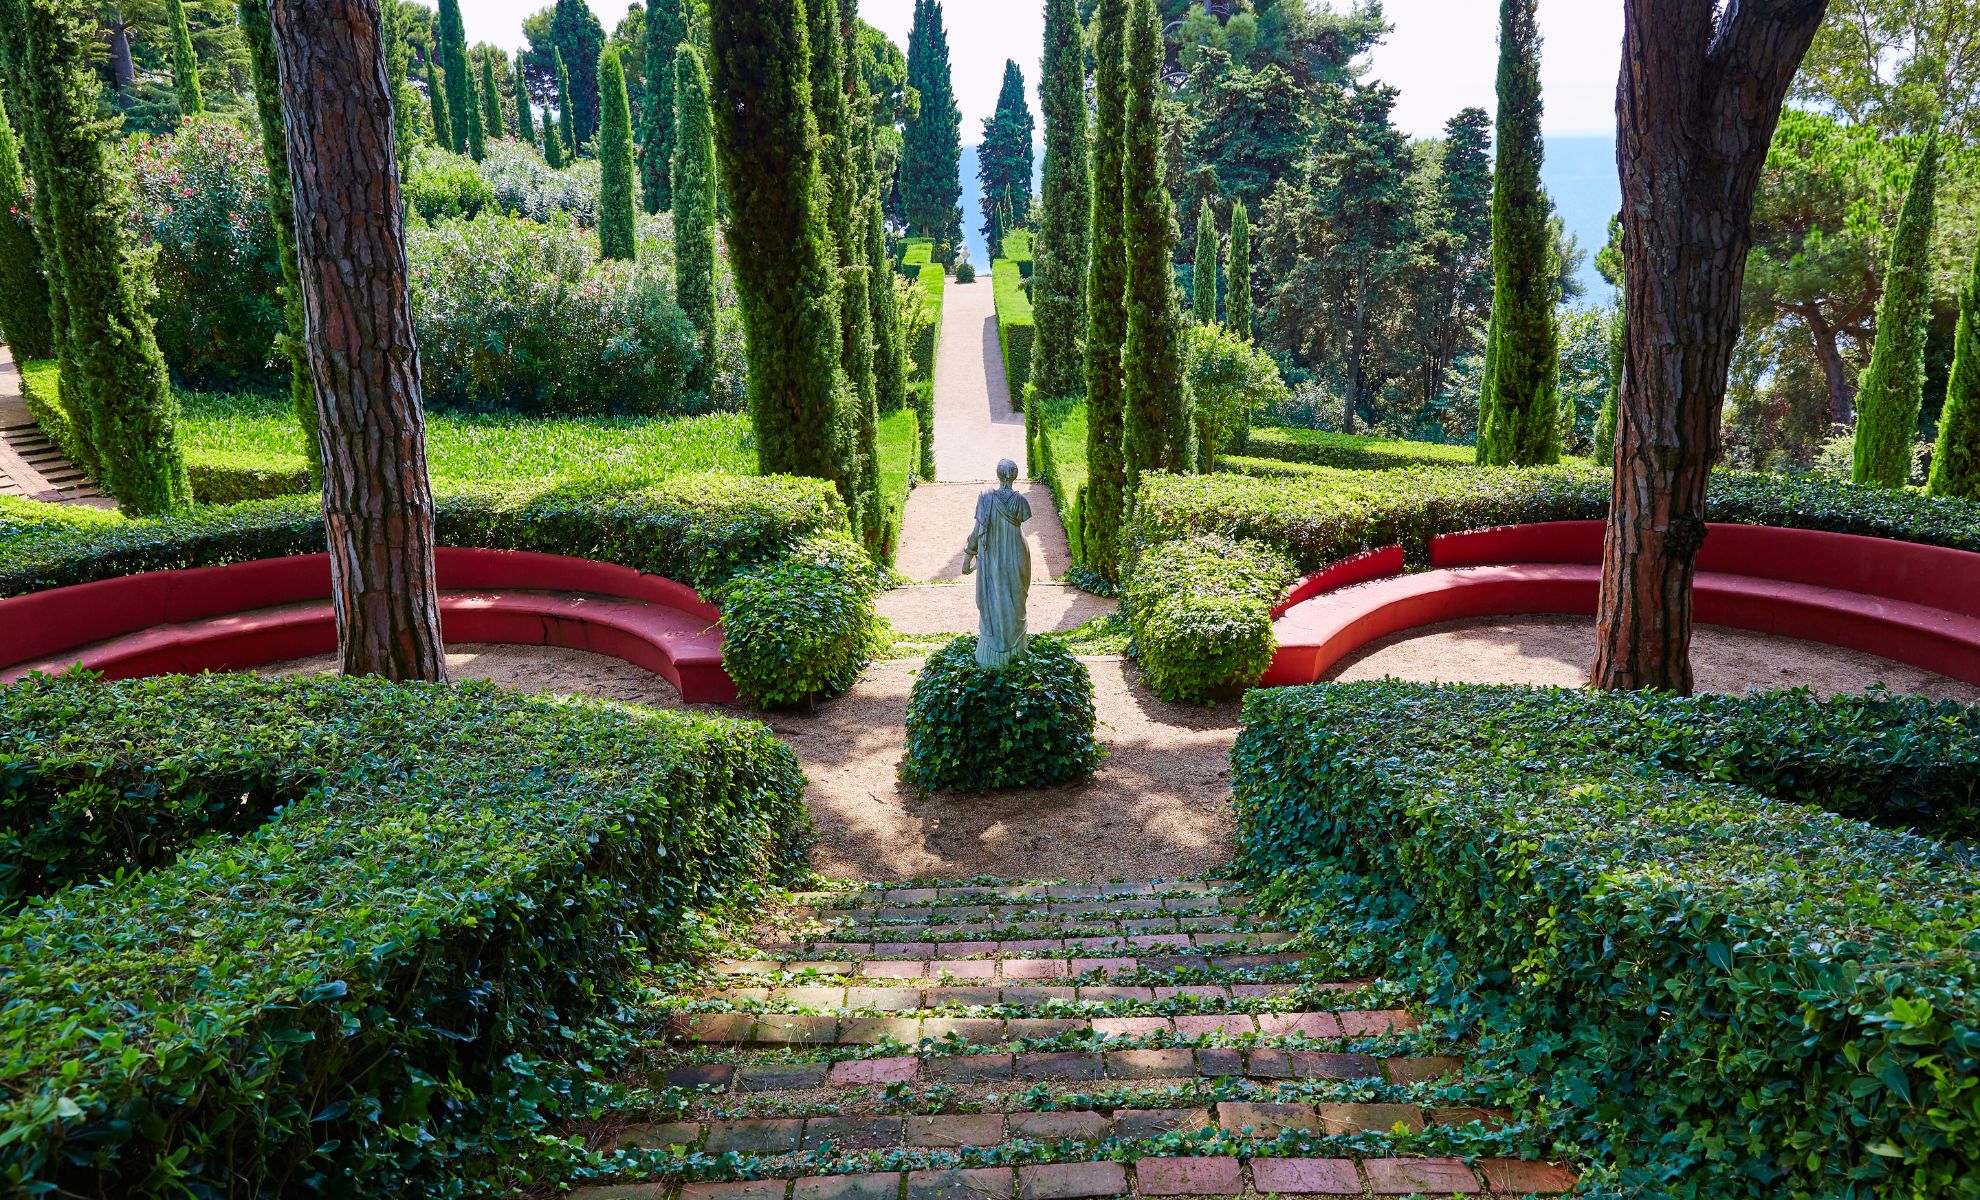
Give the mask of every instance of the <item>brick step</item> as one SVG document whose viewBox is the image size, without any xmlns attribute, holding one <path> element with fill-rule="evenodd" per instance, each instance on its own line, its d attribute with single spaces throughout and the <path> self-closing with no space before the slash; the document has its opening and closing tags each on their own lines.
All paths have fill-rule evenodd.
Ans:
<svg viewBox="0 0 1980 1200">
<path fill-rule="evenodd" d="M 1418 1027 L 1415 1017 L 1403 1009 L 1363 1011 L 1196 1015 L 1167 1017 L 1083 1018 L 854 1017 L 728 1012 L 694 1013 L 682 1018 L 682 1040 L 706 1043 L 772 1045 L 859 1045 L 891 1039 L 908 1045 L 954 1037 L 980 1046 L 1085 1033 L 1094 1041 L 1265 1036 L 1330 1041 L 1405 1033 Z"/>
<path fill-rule="evenodd" d="M 1175 1047 L 1165 1049 L 1111 1050 L 1097 1052 L 1009 1053 L 945 1056 L 901 1056 L 809 1062 L 691 1062 L 658 1072 L 654 1079 L 664 1087 L 737 1095 L 830 1088 L 887 1087 L 898 1084 L 979 1084 L 1011 1081 L 1124 1082 L 1170 1081 L 1185 1084 L 1205 1079 L 1215 1086 L 1241 1080 L 1267 1086 L 1293 1081 L 1410 1087 L 1454 1081 L 1463 1069 L 1460 1060 L 1445 1056 L 1378 1055 L 1269 1048 Z"/>
<path fill-rule="evenodd" d="M 988 1167 L 935 1167 L 917 1170 L 812 1176 L 727 1183 L 633 1183 L 572 1191 L 572 1200 L 1029 1200 L 1098 1200 L 1115 1197 L 1224 1197 L 1270 1195 L 1350 1197 L 1483 1195 L 1502 1197 L 1563 1194 L 1574 1186 L 1575 1175 L 1563 1167 L 1511 1159 L 1480 1159 L 1470 1163 L 1455 1157 L 1404 1158 L 1168 1157 L 1147 1156 L 1125 1163 L 1115 1161 L 1069 1162 Z"/>
<path fill-rule="evenodd" d="M 762 1011 L 827 1010 L 888 1013 L 961 1007 L 1033 1010 L 1046 1007 L 1101 1006 L 1103 1011 L 1065 1015 L 1150 1015 L 1137 1010 L 1151 1007 L 1195 1011 L 1235 1006 L 1248 1011 L 1290 1002 L 1297 997 L 1361 992 L 1373 985 L 1357 982 L 1150 986 L 941 986 L 928 988 L 824 985 L 732 988 L 712 993 L 710 1000 Z"/>
<path fill-rule="evenodd" d="M 938 986 L 946 979 L 974 982 L 995 980 L 1015 983 L 1051 981 L 1060 986 L 1082 982 L 1089 976 L 1125 983 L 1119 976 L 1163 976 L 1179 972 L 1203 974 L 1257 971 L 1305 964 L 1307 955 L 1295 952 L 1215 954 L 1177 954 L 1090 956 L 1071 951 L 1066 958 L 1030 957 L 963 958 L 944 960 L 876 960 L 862 955 L 841 959 L 778 957 L 713 962 L 709 969 L 716 975 L 739 977 L 762 976 L 818 978 L 848 976 L 895 981 L 885 986 Z M 1263 982 L 1252 977 L 1238 982 Z"/>
<path fill-rule="evenodd" d="M 940 922 L 898 922 L 864 923 L 803 921 L 757 935 L 765 943 L 840 941 L 858 943 L 940 942 L 959 943 L 1102 937 L 1120 938 L 1146 935 L 1284 933 L 1283 927 L 1273 920 L 1247 912 L 1201 915 L 1168 914 L 1151 917 L 1055 917 L 1035 919 Z"/>
<path fill-rule="evenodd" d="M 1241 893 L 1191 894 L 1167 897 L 1127 896 L 1104 899 L 1054 899 L 1000 900 L 976 904 L 881 905 L 856 907 L 801 907 L 791 910 L 797 916 L 844 923 L 1010 921 L 1073 918 L 1121 918 L 1238 915 L 1254 911 L 1250 897 Z"/>
<path fill-rule="evenodd" d="M 1241 931 L 1113 934 L 1083 937 L 924 941 L 809 941 L 801 943 L 769 943 L 757 948 L 772 957 L 842 959 L 924 959 L 972 958 L 988 956 L 1118 953 L 1152 950 L 1173 954 L 1193 950 L 1223 952 L 1269 950 L 1292 943 L 1297 935 L 1281 930 Z"/>
<path fill-rule="evenodd" d="M 1184 881 L 1147 881 L 1086 884 L 1019 883 L 1011 884 L 938 883 L 933 885 L 898 885 L 795 893 L 789 898 L 793 904 L 804 907 L 849 909 L 856 908 L 978 904 L 1014 901 L 1089 900 L 1123 898 L 1243 895 L 1235 881 Z"/>
</svg>

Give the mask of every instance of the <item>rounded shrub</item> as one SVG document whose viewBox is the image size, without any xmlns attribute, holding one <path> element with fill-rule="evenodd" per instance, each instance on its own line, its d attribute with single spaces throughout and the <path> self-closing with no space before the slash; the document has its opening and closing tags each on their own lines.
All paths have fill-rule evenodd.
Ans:
<svg viewBox="0 0 1980 1200">
<path fill-rule="evenodd" d="M 1205 535 L 1170 543 L 1160 554 L 1143 555 L 1136 564 L 1129 584 L 1127 602 L 1134 628 L 1137 657 L 1151 688 L 1163 699 L 1180 702 L 1210 702 L 1248 687 L 1269 667 L 1276 645 L 1272 627 L 1272 607 L 1299 575 L 1292 562 L 1280 552 L 1257 542 Z"/>
<path fill-rule="evenodd" d="M 483 177 L 470 157 L 426 146 L 415 157 L 404 181 L 405 198 L 409 208 L 423 220 L 472 219 L 496 206 L 495 188 Z"/>
<path fill-rule="evenodd" d="M 1069 651 L 1055 642 L 1033 639 L 1027 654 L 1000 670 L 984 670 L 975 661 L 977 638 L 963 635 L 930 658 L 914 683 L 907 715 L 907 752 L 900 773 L 910 785 L 931 790 L 976 792 L 1016 788 L 1050 788 L 1091 778 L 1104 754 L 1097 743 L 1093 684 L 1088 670 Z"/>
<path fill-rule="evenodd" d="M 970 284 L 975 281 L 976 273 L 974 266 L 966 261 L 956 267 L 953 280 L 958 284 Z"/>
<path fill-rule="evenodd" d="M 861 548 L 844 538 L 816 537 L 799 544 L 789 555 L 743 570 L 719 589 L 714 597 L 723 614 L 724 664 L 743 698 L 761 709 L 809 704 L 852 687 L 885 641 L 872 601 L 880 579 Z"/>
</svg>

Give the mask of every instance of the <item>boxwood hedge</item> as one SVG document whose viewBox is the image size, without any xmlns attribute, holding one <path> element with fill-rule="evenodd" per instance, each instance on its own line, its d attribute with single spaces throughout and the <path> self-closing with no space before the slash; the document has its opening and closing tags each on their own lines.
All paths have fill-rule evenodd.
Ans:
<svg viewBox="0 0 1980 1200">
<path fill-rule="evenodd" d="M 1421 465 L 1471 466 L 1476 462 L 1476 449 L 1471 446 L 1420 442 L 1275 426 L 1255 426 L 1250 430 L 1240 453 L 1249 458 L 1350 469 L 1385 470 Z"/>
<path fill-rule="evenodd" d="M 1318 571 L 1367 550 L 1400 543 L 1411 568 L 1428 566 L 1430 540 L 1437 535 L 1501 525 L 1606 518 L 1610 495 L 1609 473 L 1585 465 L 1519 469 L 1404 467 L 1380 472 L 1304 466 L 1297 474 L 1269 478 L 1228 472 L 1205 476 L 1145 476 L 1128 527 L 1130 591 L 1139 572 L 1162 570 L 1161 563 L 1201 535 L 1261 544 L 1288 557 L 1301 575 Z M 1858 488 L 1824 478 L 1721 472 L 1712 477 L 1708 504 L 1712 521 L 1827 530 L 1980 551 L 1980 504 L 1903 490 Z M 1257 625 L 1251 621 L 1218 636 L 1216 614 L 1205 614 L 1205 639 L 1169 646 L 1149 613 L 1129 606 L 1139 655 L 1153 676 L 1188 670 L 1188 663 L 1170 654 L 1234 659 L 1238 644 L 1256 641 Z M 1257 575 L 1255 598 L 1269 607 L 1284 593 Z M 1222 612 L 1229 600 L 1220 595 L 1203 603 Z M 1165 619 L 1189 623 L 1184 614 L 1172 613 Z"/>
<path fill-rule="evenodd" d="M 35 860 L 21 846 L 71 840 L 60 874 L 70 882 L 0 916 L 0 1193 L 156 1197 L 329 1194 L 355 1196 L 472 1194 L 557 1113 L 554 1062 L 575 1062 L 644 949 L 666 950 L 696 932 L 706 912 L 755 904 L 767 883 L 800 864 L 807 827 L 799 765 L 760 725 L 584 701 L 529 697 L 480 685 L 439 687 L 342 678 L 278 681 L 234 675 L 124 682 L 36 678 L 0 691 L 0 822 L 11 867 Z M 160 839 L 134 860 L 129 833 Z"/>
<path fill-rule="evenodd" d="M 436 502 L 436 522 L 441 545 L 548 552 L 612 562 L 689 584 L 723 607 L 727 664 L 743 695 L 779 703 L 844 685 L 870 657 L 878 629 L 873 607 L 874 567 L 849 541 L 843 504 L 829 483 L 795 478 L 699 474 L 676 476 L 635 492 L 580 487 L 442 492 Z M 151 521 L 106 520 L 88 511 L 16 504 L 0 509 L 0 597 L 156 570 L 206 566 L 322 551 L 326 535 L 315 497 L 287 497 L 223 507 L 199 507 Z M 795 643 L 784 622 L 799 614 L 809 624 Z M 838 598 L 831 605 L 819 602 L 820 589 Z"/>
<path fill-rule="evenodd" d="M 1269 546 L 1202 534 L 1166 545 L 1162 554 L 1148 557 L 1132 577 L 1126 603 L 1134 618 L 1137 653 L 1150 687 L 1166 700 L 1190 702 L 1211 701 L 1256 682 L 1269 666 L 1275 647 L 1271 624 L 1271 605 L 1299 576 L 1290 560 Z"/>
<path fill-rule="evenodd" d="M 1542 1078 L 1583 1117 L 1568 1136 L 1618 1167 L 1630 1195 L 1947 1200 L 1980 1194 L 1980 882 L 1973 848 L 1822 811 L 1827 805 L 1903 826 L 1917 810 L 1964 815 L 1941 826 L 1971 831 L 1973 779 L 1980 776 L 1980 727 L 1972 710 L 1945 703 L 1860 698 L 1824 703 L 1798 693 L 1709 700 L 1511 688 L 1439 687 L 1390 682 L 1252 691 L 1234 757 L 1241 867 L 1316 925 L 1383 927 L 1399 951 L 1385 968 L 1425 985 L 1478 1031 L 1486 1051 Z"/>
</svg>

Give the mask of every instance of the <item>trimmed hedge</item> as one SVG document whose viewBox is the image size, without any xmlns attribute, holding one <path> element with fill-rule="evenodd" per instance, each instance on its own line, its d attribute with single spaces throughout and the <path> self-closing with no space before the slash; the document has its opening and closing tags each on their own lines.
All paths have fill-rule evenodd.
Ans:
<svg viewBox="0 0 1980 1200">
<path fill-rule="evenodd" d="M 900 271 L 911 280 L 920 279 L 922 268 L 932 265 L 941 266 L 935 260 L 935 242 L 930 238 L 902 238 L 898 244 L 899 253 L 898 262 Z"/>
<path fill-rule="evenodd" d="M 1855 698 L 1824 703 L 1796 693 L 1707 700 L 1519 688 L 1436 687 L 1390 682 L 1253 691 L 1234 758 L 1241 868 L 1312 926 L 1384 929 L 1401 943 L 1386 970 L 1423 985 L 1481 1035 L 1484 1053 L 1544 1078 L 1581 1116 L 1562 1136 L 1617 1165 L 1626 1189 L 1677 1197 L 1903 1197 L 1944 1200 L 1980 1193 L 1980 882 L 1971 850 L 1821 812 L 1846 790 L 1842 807 L 1901 824 L 1916 805 L 1971 814 L 1972 779 L 1980 775 L 1980 731 L 1973 710 L 1946 703 Z"/>
<path fill-rule="evenodd" d="M 1174 545 L 1202 536 L 1256 542 L 1288 556 L 1300 575 L 1316 572 L 1367 550 L 1400 543 L 1411 568 L 1428 567 L 1430 539 L 1441 534 L 1512 524 L 1606 518 L 1611 488 L 1608 472 L 1584 465 L 1535 468 L 1402 468 L 1376 472 L 1302 466 L 1297 475 L 1269 478 L 1227 473 L 1205 476 L 1145 475 L 1128 526 L 1130 593 L 1142 570 L 1158 571 Z M 1721 472 L 1712 476 L 1708 504 L 1711 521 L 1845 532 L 1980 552 L 1980 503 L 1901 490 L 1862 488 L 1820 477 Z M 1255 633 L 1247 626 L 1196 646 L 1187 653 L 1221 661 L 1233 658 Z M 1145 616 L 1129 605 L 1138 649 L 1169 646 Z M 1269 606 L 1282 596 L 1260 576 L 1254 598 Z M 1219 612 L 1203 617 L 1205 635 L 1218 627 Z M 1204 602 L 1220 612 L 1228 598 L 1219 595 Z M 1165 620 L 1190 624 L 1174 613 Z"/>
<path fill-rule="evenodd" d="M 1013 403 L 1022 411 L 1024 405 L 1025 386 L 1029 382 L 1035 331 L 1033 308 L 1016 261 L 1006 258 L 993 263 L 992 278 L 1000 347 Z"/>
<path fill-rule="evenodd" d="M 1092 679 L 1086 667 L 1067 648 L 1053 641 L 1033 637 L 1026 654 L 998 670 L 985 670 L 976 663 L 977 636 L 956 637 L 932 656 L 914 681 L 906 720 L 907 740 L 900 776 L 914 787 L 931 790 L 977 792 L 1022 788 L 1045 789 L 1090 779 L 1104 755 L 1095 737 L 1097 720 Z"/>
<path fill-rule="evenodd" d="M 1254 427 L 1242 445 L 1241 455 L 1252 458 L 1350 469 L 1385 470 L 1417 465 L 1472 466 L 1476 460 L 1476 447 L 1400 440 L 1285 427 Z"/>
<path fill-rule="evenodd" d="M 816 694 L 820 684 L 847 679 L 848 662 L 870 656 L 878 627 L 872 604 L 874 566 L 849 540 L 844 506 L 830 483 L 807 479 L 696 474 L 676 476 L 635 492 L 576 488 L 441 492 L 435 506 L 440 545 L 537 551 L 611 562 L 686 583 L 724 608 L 726 664 L 743 695 L 779 703 Z M 14 520 L 9 509 L 0 509 L 0 597 L 162 569 L 207 566 L 323 551 L 326 535 L 314 497 L 290 497 L 233 506 L 195 509 L 162 519 L 111 523 L 66 514 L 36 522 Z M 777 624 L 797 613 L 809 624 L 798 644 Z"/>
<path fill-rule="evenodd" d="M 934 454 L 934 415 L 933 382 L 942 326 L 946 276 L 940 264 L 928 264 L 920 267 L 916 277 L 924 295 L 930 318 L 928 325 L 908 348 L 912 366 L 908 401 L 919 419 L 922 444 L 920 470 L 923 478 L 933 479 L 935 475 Z"/>
<path fill-rule="evenodd" d="M 1289 558 L 1260 543 L 1203 535 L 1168 544 L 1159 556 L 1152 556 L 1131 577 L 1126 604 L 1134 619 L 1136 654 L 1151 689 L 1163 699 L 1180 702 L 1214 702 L 1256 682 L 1270 665 L 1276 645 L 1272 629 L 1272 604 L 1300 577 Z"/>
<path fill-rule="evenodd" d="M 0 1036 L 11 1049 L 0 1072 L 0 1191 L 150 1198 L 328 1192 L 362 1196 L 479 1194 L 559 1112 L 561 1063 L 578 1063 L 646 950 L 681 946 L 711 910 L 748 909 L 771 881 L 800 867 L 808 828 L 797 760 L 760 725 L 465 685 L 448 688 L 343 678 L 276 681 L 236 675 L 123 682 L 36 679 L 0 691 L 0 814 L 8 839 L 48 841 L 58 825 L 77 841 L 66 872 L 103 878 L 26 903 L 0 927 Z M 129 860 L 121 833 L 145 826 L 149 811 L 180 822 L 143 863 Z M 188 813 L 225 813 L 216 798 L 251 780 L 251 802 L 201 837 Z"/>
<path fill-rule="evenodd" d="M 1032 460 L 1031 473 L 1052 491 L 1068 540 L 1074 562 L 1083 562 L 1083 538 L 1082 509 L 1088 472 L 1086 407 L 1083 400 L 1038 397 L 1034 388 L 1027 405 L 1027 433 Z"/>
</svg>

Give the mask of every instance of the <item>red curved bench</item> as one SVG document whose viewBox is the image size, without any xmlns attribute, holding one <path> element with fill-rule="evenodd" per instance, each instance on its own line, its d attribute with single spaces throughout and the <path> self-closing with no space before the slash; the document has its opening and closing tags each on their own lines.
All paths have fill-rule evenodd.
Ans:
<svg viewBox="0 0 1980 1200">
<path fill-rule="evenodd" d="M 336 651 L 328 555 L 314 554 L 203 568 L 159 571 L 44 591 L 0 601 L 0 669 L 0 682 L 11 682 L 33 671 L 57 672 L 79 664 L 112 678 L 233 670 Z M 610 655 L 650 670 L 673 683 L 689 703 L 735 704 L 737 691 L 724 666 L 719 612 L 686 585 L 610 563 L 531 552 L 441 547 L 436 554 L 444 641 L 558 646 Z"/>
<path fill-rule="evenodd" d="M 1697 621 L 1841 646 L 1980 684 L 1980 554 L 1858 535 L 1747 525 L 1713 524 L 1699 558 L 1693 609 Z M 1378 638 L 1430 624 L 1473 617 L 1548 614 L 1594 616 L 1599 602 L 1603 521 L 1581 521 L 1513 526 L 1440 536 L 1431 540 L 1431 571 L 1401 575 L 1401 548 L 1391 547 L 1338 565 L 1302 581 L 1274 620 L 1278 648 L 1263 685 L 1283 686 L 1317 681 L 1349 654 Z"/>
</svg>

